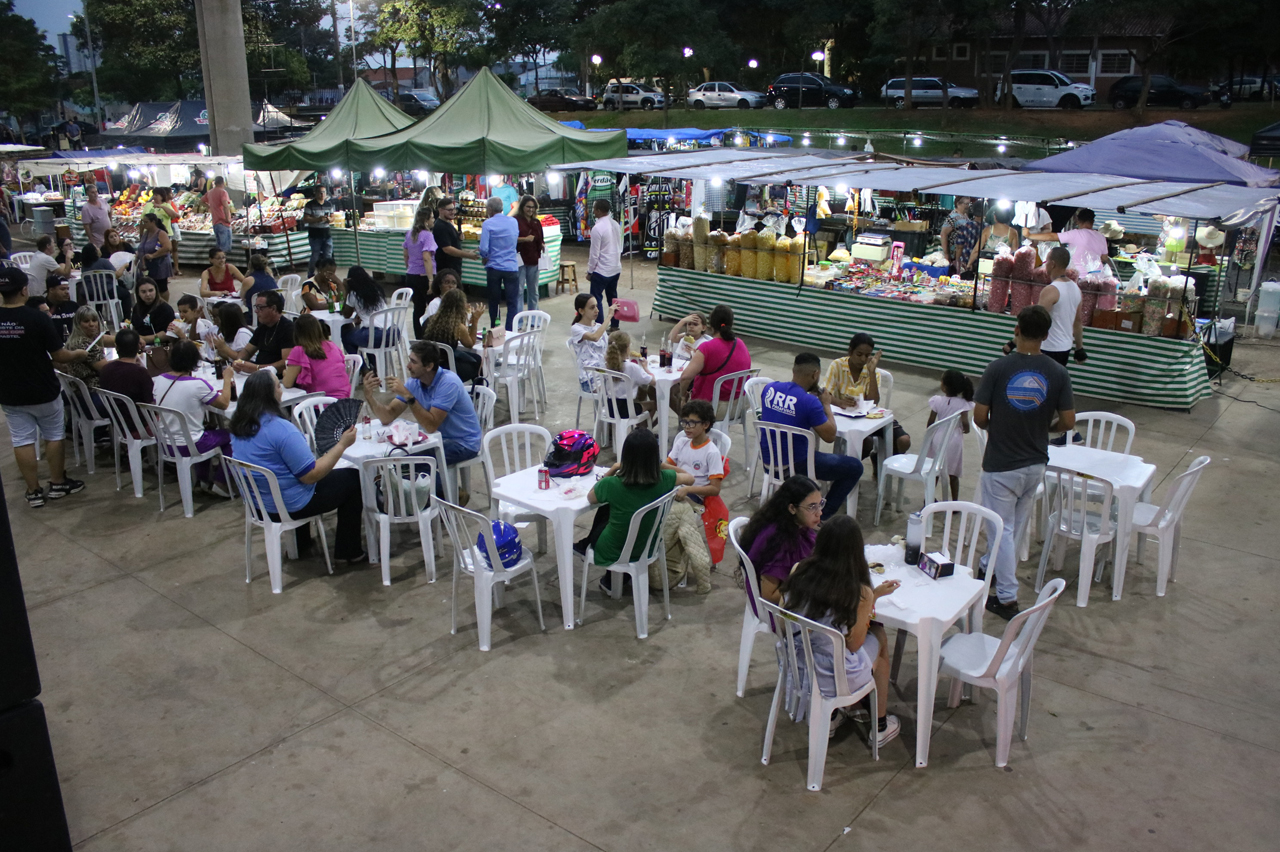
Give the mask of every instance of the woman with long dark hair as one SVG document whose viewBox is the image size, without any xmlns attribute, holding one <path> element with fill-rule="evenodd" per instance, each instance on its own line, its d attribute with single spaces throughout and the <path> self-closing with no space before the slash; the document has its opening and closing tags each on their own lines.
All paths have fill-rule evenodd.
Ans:
<svg viewBox="0 0 1280 852">
<path fill-rule="evenodd" d="M 460 272 L 451 268 L 442 268 L 434 277 L 431 290 L 431 299 L 424 314 L 419 318 L 424 326 L 439 311 L 443 296 L 449 291 L 459 288 L 461 281 Z"/>
<path fill-rule="evenodd" d="M 252 339 L 253 330 L 245 321 L 244 312 L 236 302 L 225 302 L 216 309 L 216 320 L 221 336 L 232 349 L 238 352 L 246 347 Z"/>
<path fill-rule="evenodd" d="M 386 307 L 386 300 L 382 289 L 363 266 L 353 266 L 348 269 L 346 284 L 347 299 L 341 311 L 345 317 L 356 316 L 356 324 L 343 326 L 342 335 L 344 347 L 349 354 L 356 354 L 360 347 L 370 345 L 377 346 L 381 345 L 381 338 L 385 330 L 377 328 L 376 333 L 371 333 L 370 323 L 373 313 Z"/>
<path fill-rule="evenodd" d="M 708 322 L 708 328 L 713 337 L 698 346 L 682 373 L 680 381 L 680 405 L 686 399 L 702 399 L 710 401 L 717 407 L 717 417 L 722 417 L 727 404 L 738 395 L 729 384 L 722 386 L 719 400 L 711 400 L 715 380 L 726 374 L 751 369 L 751 356 L 744 341 L 737 337 L 733 331 L 734 317 L 732 309 L 726 305 L 718 305 L 711 312 Z"/>
<path fill-rule="evenodd" d="M 337 399 L 350 397 L 351 385 L 341 348 L 326 338 L 327 328 L 317 319 L 309 313 L 300 315 L 294 324 L 294 346 L 289 353 L 282 382 L 285 388 L 297 387 L 310 393 L 319 393 Z"/>
<path fill-rule="evenodd" d="M 171 306 L 161 299 L 155 282 L 150 277 L 140 277 L 134 288 L 134 303 L 131 319 L 133 327 L 139 334 L 143 343 L 150 345 L 154 343 L 157 335 L 164 333 L 177 316 Z"/>
<path fill-rule="evenodd" d="M 236 459 L 270 469 L 276 476 L 285 508 L 294 519 L 315 517 L 336 509 L 338 515 L 334 557 L 354 564 L 367 558 L 361 544 L 362 510 L 359 471 L 353 468 L 334 470 L 335 465 L 356 439 L 355 426 L 348 428 L 333 448 L 318 459 L 314 457 L 304 435 L 287 417 L 280 406 L 281 388 L 273 370 L 261 370 L 250 375 L 246 381 L 230 424 L 232 450 Z M 273 519 L 280 518 L 264 478 L 257 481 Z M 310 546 L 310 525 L 297 529 L 297 544 L 300 553 Z"/>
<path fill-rule="evenodd" d="M 172 272 L 172 246 L 167 230 L 155 213 L 147 213 L 142 216 L 139 225 L 139 238 L 137 257 L 143 264 L 145 273 L 152 281 L 161 299 L 168 302 L 168 282 Z"/>
<path fill-rule="evenodd" d="M 774 603 L 781 603 L 780 587 L 796 564 L 812 552 L 825 503 L 817 483 L 807 476 L 797 475 L 785 480 L 750 518 L 739 538 L 739 543 L 755 568 L 761 596 Z"/>
<path fill-rule="evenodd" d="M 457 374 L 464 381 L 471 381 L 477 378 L 481 369 L 481 358 L 473 349 L 478 338 L 477 326 L 484 311 L 483 306 L 469 306 L 464 292 L 455 288 L 447 292 L 442 299 L 440 310 L 426 322 L 423 332 L 423 339 L 444 344 L 454 349 Z"/>
<path fill-rule="evenodd" d="M 800 562 L 782 587 L 783 604 L 788 610 L 837 630 L 846 636 L 842 662 L 850 691 L 856 691 L 874 678 L 877 689 L 877 736 L 881 747 L 898 735 L 899 719 L 887 715 L 889 661 L 884 627 L 873 620 L 876 600 L 894 592 L 900 584 L 895 580 L 887 580 L 875 588 L 871 582 L 862 533 L 856 521 L 845 514 L 830 519 L 817 534 L 811 555 Z M 819 689 L 825 697 L 836 695 L 834 675 L 835 658 L 830 640 L 815 636 L 812 647 Z M 797 648 L 801 682 L 806 676 L 802 649 Z M 838 709 L 833 717 L 832 730 L 848 717 Z"/>
<path fill-rule="evenodd" d="M 435 267 L 434 259 L 437 247 L 432 231 L 435 220 L 434 209 L 429 206 L 420 206 L 416 211 L 412 227 L 406 234 L 403 247 L 407 272 L 406 283 L 413 291 L 413 324 L 415 336 L 420 338 L 422 334 L 422 317 L 428 304 Z"/>
<path fill-rule="evenodd" d="M 643 427 L 630 432 L 623 444 L 619 459 L 588 493 L 589 504 L 604 504 L 597 512 L 587 538 L 574 545 L 579 552 L 585 552 L 586 546 L 594 546 L 594 562 L 598 565 L 608 565 L 637 558 L 652 526 L 652 517 L 641 525 L 633 554 L 622 554 L 632 516 L 641 508 L 680 486 L 693 485 L 694 479 L 692 475 L 665 465 L 656 434 Z M 610 573 L 606 572 L 600 587 L 607 591 L 611 588 Z"/>
<path fill-rule="evenodd" d="M 532 195 L 523 195 L 518 202 L 515 214 L 518 226 L 517 250 L 520 260 L 518 275 L 524 290 L 524 310 L 537 310 L 539 296 L 539 261 L 545 247 L 542 224 L 538 216 L 538 203 Z"/>
</svg>

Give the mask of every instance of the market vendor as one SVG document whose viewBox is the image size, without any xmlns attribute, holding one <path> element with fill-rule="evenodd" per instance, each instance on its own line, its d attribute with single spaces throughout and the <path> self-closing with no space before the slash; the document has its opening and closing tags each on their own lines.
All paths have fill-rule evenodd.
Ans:
<svg viewBox="0 0 1280 852">
<path fill-rule="evenodd" d="M 881 396 L 877 369 L 882 353 L 876 350 L 873 337 L 867 333 L 856 333 L 850 338 L 847 357 L 834 359 L 828 366 L 821 385 L 832 394 L 832 404 L 842 408 L 857 408 L 859 397 L 876 405 L 880 404 Z M 911 438 L 895 419 L 893 426 L 893 449 L 896 454 L 906 453 L 911 447 Z M 869 453 L 872 444 L 869 440 L 864 446 L 863 457 Z"/>
<path fill-rule="evenodd" d="M 948 216 L 941 231 L 941 251 L 948 258 L 950 271 L 958 274 L 967 268 L 967 262 L 977 241 L 981 226 L 970 218 L 971 199 L 966 196 L 955 196 L 953 210 Z"/>
<path fill-rule="evenodd" d="M 1071 266 L 1082 276 L 1095 269 L 1091 260 L 1101 264 L 1110 264 L 1109 249 L 1105 236 L 1094 229 L 1095 216 L 1093 210 L 1082 208 L 1075 213 L 1077 228 L 1057 233 L 1041 233 L 1027 234 L 1027 238 L 1033 241 L 1056 241 L 1067 247 L 1071 256 Z"/>
<path fill-rule="evenodd" d="M 302 222 L 307 226 L 310 249 L 310 256 L 307 275 L 311 278 L 315 273 L 318 261 L 324 257 L 330 257 L 334 254 L 331 232 L 331 217 L 334 212 L 334 204 L 327 199 L 327 192 L 324 186 L 317 186 L 314 190 L 312 198 L 305 206 L 303 210 Z"/>
<path fill-rule="evenodd" d="M 208 191 L 203 200 L 209 209 L 212 223 L 212 228 L 217 246 L 225 252 L 231 250 L 231 226 L 233 211 L 233 206 L 228 193 L 225 188 L 225 178 L 220 175 L 214 178 L 213 188 Z"/>
<path fill-rule="evenodd" d="M 994 222 L 984 228 L 977 242 L 970 251 L 968 266 L 972 267 L 976 265 L 980 254 L 992 258 L 1003 246 L 1013 252 L 1020 247 L 1023 236 L 1021 229 L 1012 224 L 1014 216 L 1013 207 L 1007 204 L 997 204 L 994 210 Z"/>
<path fill-rule="evenodd" d="M 85 184 L 86 200 L 80 209 L 81 222 L 85 232 L 88 242 L 96 248 L 101 248 L 104 242 L 105 234 L 112 226 L 110 211 L 110 206 L 105 199 L 100 198 L 96 182 L 89 182 Z"/>
<path fill-rule="evenodd" d="M 454 222 L 457 212 L 457 200 L 450 196 L 443 196 L 436 207 L 437 217 L 432 231 L 437 247 L 435 258 L 437 269 L 454 269 L 461 279 L 462 263 L 463 258 L 478 260 L 480 255 L 475 251 L 462 249 L 460 233 Z"/>
</svg>

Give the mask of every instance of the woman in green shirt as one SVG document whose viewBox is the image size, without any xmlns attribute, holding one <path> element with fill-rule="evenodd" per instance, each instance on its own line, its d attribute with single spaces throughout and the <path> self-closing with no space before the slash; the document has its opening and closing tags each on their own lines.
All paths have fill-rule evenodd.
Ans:
<svg viewBox="0 0 1280 852">
<path fill-rule="evenodd" d="M 603 504 L 596 514 L 588 537 L 574 546 L 583 554 L 588 546 L 594 546 L 594 564 L 611 565 L 622 559 L 639 559 L 653 523 L 652 517 L 642 522 L 632 554 L 624 556 L 622 552 L 633 515 L 645 506 L 680 486 L 694 484 L 693 476 L 663 462 L 657 437 L 651 430 L 641 428 L 634 431 L 624 441 L 620 457 L 622 461 L 615 463 L 588 493 L 588 501 L 593 504 Z M 611 572 L 606 572 L 600 587 L 607 592 L 611 589 Z"/>
</svg>

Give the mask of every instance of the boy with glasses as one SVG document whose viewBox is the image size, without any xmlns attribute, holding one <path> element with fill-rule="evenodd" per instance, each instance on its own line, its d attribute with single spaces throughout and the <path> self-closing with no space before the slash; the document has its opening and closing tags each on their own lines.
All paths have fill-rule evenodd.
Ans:
<svg viewBox="0 0 1280 852">
<path fill-rule="evenodd" d="M 664 523 L 663 531 L 667 552 L 667 568 L 671 585 L 676 585 L 689 571 L 694 575 L 697 595 L 711 592 L 710 575 L 713 562 L 702 518 L 703 512 L 716 502 L 724 506 L 719 494 L 725 473 L 724 461 L 717 446 L 709 437 L 709 432 L 715 422 L 715 411 L 707 400 L 693 400 L 681 407 L 679 425 L 683 431 L 677 436 L 663 467 L 687 473 L 693 477 L 694 484 L 677 488 L 671 509 Z M 662 589 L 661 569 L 656 563 L 650 566 L 650 589 Z"/>
</svg>

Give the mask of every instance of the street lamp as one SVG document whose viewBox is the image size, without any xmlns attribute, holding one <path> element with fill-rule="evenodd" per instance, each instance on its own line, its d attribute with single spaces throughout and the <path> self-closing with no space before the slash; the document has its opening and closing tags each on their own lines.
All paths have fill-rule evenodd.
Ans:
<svg viewBox="0 0 1280 852">
<path fill-rule="evenodd" d="M 690 47 L 684 47 L 683 50 L 683 56 L 686 58 L 691 58 L 694 53 L 693 49 Z"/>
<path fill-rule="evenodd" d="M 590 57 L 590 61 L 595 67 L 597 76 L 599 73 L 599 68 L 602 63 L 602 57 L 598 54 L 594 54 Z M 590 79 L 588 79 L 588 87 L 590 90 Z M 591 94 L 589 90 L 587 94 Z"/>
<path fill-rule="evenodd" d="M 747 64 L 749 68 L 754 69 L 758 68 L 758 61 L 755 59 L 750 59 Z"/>
<path fill-rule="evenodd" d="M 820 72 L 821 68 L 820 64 L 825 57 L 825 53 L 820 50 L 815 50 L 811 55 L 811 59 L 815 60 L 815 70 Z"/>
</svg>

